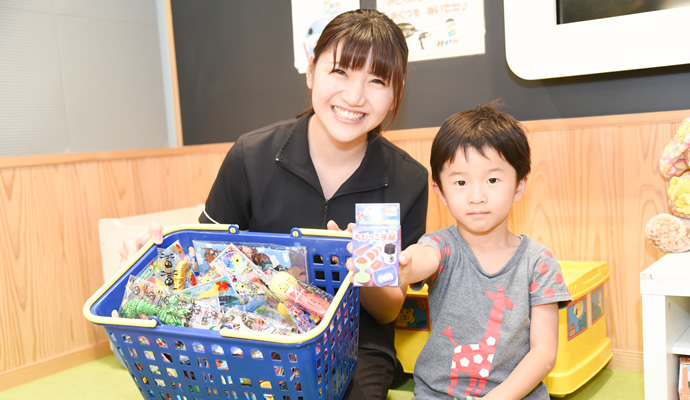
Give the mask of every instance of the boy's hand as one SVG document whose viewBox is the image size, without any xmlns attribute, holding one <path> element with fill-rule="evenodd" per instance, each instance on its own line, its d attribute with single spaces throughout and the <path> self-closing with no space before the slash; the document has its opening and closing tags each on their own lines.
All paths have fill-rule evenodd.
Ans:
<svg viewBox="0 0 690 400">
<path fill-rule="evenodd" d="M 155 242 L 153 243 L 160 245 L 162 242 L 162 232 L 163 228 L 161 224 L 157 222 L 153 222 L 149 227 L 147 231 L 145 231 L 134 237 L 129 238 L 123 241 L 123 246 L 120 251 L 121 260 L 120 265 L 122 266 L 132 257 L 133 257 L 140 248 L 151 239 Z"/>
<path fill-rule="evenodd" d="M 410 282 L 410 276 L 412 268 L 412 253 L 406 249 L 399 252 L 398 256 L 399 270 L 399 274 L 401 285 L 401 287 L 405 287 L 410 284 L 415 282 Z"/>
</svg>

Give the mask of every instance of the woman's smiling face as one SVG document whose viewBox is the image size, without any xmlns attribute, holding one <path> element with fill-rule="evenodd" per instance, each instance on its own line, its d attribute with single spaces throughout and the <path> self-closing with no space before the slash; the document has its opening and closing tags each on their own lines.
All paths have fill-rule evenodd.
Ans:
<svg viewBox="0 0 690 400">
<path fill-rule="evenodd" d="M 340 53 L 338 49 L 334 63 L 333 50 L 328 50 L 321 55 L 316 63 L 311 62 L 307 72 L 307 84 L 312 94 L 312 104 L 315 114 L 313 118 L 313 128 L 318 130 L 320 134 L 325 134 L 335 141 L 344 144 L 361 142 L 366 140 L 366 134 L 381 124 L 392 106 L 394 95 L 391 85 L 380 77 L 374 75 L 369 72 L 371 68 L 371 54 L 363 70 L 355 70 L 339 66 Z"/>
</svg>

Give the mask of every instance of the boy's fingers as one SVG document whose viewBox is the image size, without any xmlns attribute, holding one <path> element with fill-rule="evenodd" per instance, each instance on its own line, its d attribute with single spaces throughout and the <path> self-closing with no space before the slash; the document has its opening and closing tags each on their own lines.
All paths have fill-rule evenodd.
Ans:
<svg viewBox="0 0 690 400">
<path fill-rule="evenodd" d="M 409 257 L 407 252 L 404 250 L 403 250 L 399 253 L 398 258 L 399 264 L 405 264 L 409 261 Z"/>
<path fill-rule="evenodd" d="M 353 230 L 356 225 L 356 224 L 352 222 L 347 225 L 347 231 L 352 232 L 353 232 Z"/>
</svg>

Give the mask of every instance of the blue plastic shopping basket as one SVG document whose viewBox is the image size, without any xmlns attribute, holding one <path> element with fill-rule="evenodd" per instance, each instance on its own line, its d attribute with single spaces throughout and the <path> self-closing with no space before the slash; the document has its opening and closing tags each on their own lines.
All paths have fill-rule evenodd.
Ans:
<svg viewBox="0 0 690 400">
<path fill-rule="evenodd" d="M 96 292 L 84 305 L 84 316 L 92 322 L 103 326 L 115 350 L 122 360 L 145 399 L 191 400 L 196 399 L 285 400 L 341 399 L 350 382 L 356 366 L 359 320 L 359 291 L 351 286 L 345 262 L 350 255 L 346 248 L 351 236 L 345 232 L 294 228 L 291 234 L 240 232 L 235 225 L 197 225 L 176 226 L 165 231 L 162 244 L 157 246 L 150 242 L 141 249 L 133 261 Z M 191 246 L 193 240 L 275 244 L 285 246 L 304 246 L 308 250 L 308 281 L 334 295 L 334 300 L 320 324 L 310 332 L 289 336 L 278 336 L 257 332 L 235 331 L 225 327 L 218 331 L 163 325 L 154 317 L 147 320 L 115 318 L 112 312 L 120 307 L 129 275 L 136 275 L 158 256 L 158 248 L 165 249 L 177 240 L 185 248 Z"/>
</svg>

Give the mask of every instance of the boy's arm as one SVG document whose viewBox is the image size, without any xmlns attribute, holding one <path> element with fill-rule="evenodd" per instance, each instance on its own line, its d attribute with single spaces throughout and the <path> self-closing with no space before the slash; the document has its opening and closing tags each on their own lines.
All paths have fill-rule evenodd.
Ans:
<svg viewBox="0 0 690 400">
<path fill-rule="evenodd" d="M 505 381 L 500 384 L 481 399 L 521 399 L 535 387 L 553 368 L 556 359 L 558 344 L 558 303 L 552 303 L 531 307 L 530 340 L 530 350 Z"/>
<path fill-rule="evenodd" d="M 406 289 L 411 284 L 419 282 L 431 276 L 438 270 L 441 259 L 439 251 L 430 246 L 418 244 L 414 244 L 400 252 L 398 259 L 400 267 L 400 274 L 401 288 Z"/>
<path fill-rule="evenodd" d="M 402 307 L 409 284 L 420 281 L 432 275 L 438 268 L 440 257 L 439 252 L 431 247 L 415 244 L 400 253 L 398 259 L 400 267 L 400 287 L 360 287 L 360 303 L 378 323 L 384 324 L 394 321 L 397 317 Z M 352 258 L 348 258 L 347 263 L 347 268 L 353 270 Z"/>
</svg>

